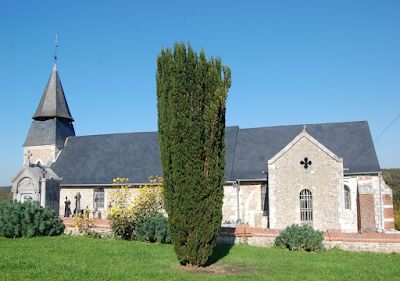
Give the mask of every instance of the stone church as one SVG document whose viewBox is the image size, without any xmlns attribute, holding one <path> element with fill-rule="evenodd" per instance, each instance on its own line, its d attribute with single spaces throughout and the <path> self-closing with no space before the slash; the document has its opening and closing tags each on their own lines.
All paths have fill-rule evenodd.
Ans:
<svg viewBox="0 0 400 281">
<path fill-rule="evenodd" d="M 251 226 L 275 229 L 282 229 L 294 223 L 311 225 L 317 230 L 337 229 L 343 232 L 383 232 L 394 228 L 392 189 L 384 183 L 367 121 L 354 122 L 296 125 L 242 129 L 237 126 L 226 127 L 226 165 L 223 207 L 223 224 L 247 223 Z M 129 133 L 85 136 L 75 136 L 72 117 L 64 93 L 56 65 L 55 64 L 35 114 L 25 142 L 23 167 L 12 180 L 13 199 L 23 201 L 29 198 L 39 201 L 42 206 L 48 206 L 60 216 L 71 216 L 87 208 L 91 209 L 94 217 L 105 219 L 114 177 L 127 177 L 134 190 L 148 182 L 148 176 L 162 174 L 157 132 Z"/>
</svg>

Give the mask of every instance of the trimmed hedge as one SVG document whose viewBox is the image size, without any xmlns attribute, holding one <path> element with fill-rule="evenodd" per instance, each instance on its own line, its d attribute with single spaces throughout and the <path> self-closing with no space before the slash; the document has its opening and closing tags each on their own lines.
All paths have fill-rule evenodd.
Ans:
<svg viewBox="0 0 400 281">
<path fill-rule="evenodd" d="M 62 234 L 65 227 L 60 218 L 56 216 L 54 211 L 49 209 L 48 207 L 44 208 L 39 205 L 40 202 L 28 200 L 23 203 L 17 202 L 16 200 L 12 200 L 7 203 L 2 203 L 0 206 L 0 236 L 11 238 L 43 236 L 54 236 Z"/>
</svg>

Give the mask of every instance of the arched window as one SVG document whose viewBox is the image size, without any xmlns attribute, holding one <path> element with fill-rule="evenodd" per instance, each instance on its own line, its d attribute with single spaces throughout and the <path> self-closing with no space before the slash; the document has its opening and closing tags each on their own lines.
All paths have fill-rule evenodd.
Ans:
<svg viewBox="0 0 400 281">
<path fill-rule="evenodd" d="M 96 210 L 100 209 L 104 209 L 105 196 L 104 192 L 104 188 L 99 188 L 95 190 L 94 199 L 94 209 Z"/>
<path fill-rule="evenodd" d="M 345 209 L 350 209 L 350 191 L 348 187 L 346 186 L 344 186 L 344 205 Z"/>
<path fill-rule="evenodd" d="M 305 189 L 300 192 L 300 197 L 299 195 L 300 201 L 300 210 L 301 224 L 312 224 L 312 194 L 310 190 Z"/>
<path fill-rule="evenodd" d="M 263 211 L 263 216 L 268 216 L 269 210 L 268 192 L 268 188 L 267 184 L 262 184 L 261 187 L 261 208 Z"/>
</svg>

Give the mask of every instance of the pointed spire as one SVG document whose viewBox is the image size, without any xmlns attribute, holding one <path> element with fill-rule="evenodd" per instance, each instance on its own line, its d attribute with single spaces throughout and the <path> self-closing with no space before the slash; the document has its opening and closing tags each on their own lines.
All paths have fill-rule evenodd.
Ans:
<svg viewBox="0 0 400 281">
<path fill-rule="evenodd" d="M 55 47 L 55 55 L 53 56 L 55 60 L 55 65 L 57 61 L 58 60 L 57 53 L 57 48 L 59 47 L 57 43 L 57 35 L 56 33 Z"/>
<path fill-rule="evenodd" d="M 54 64 L 53 70 L 47 84 L 36 112 L 32 118 L 35 120 L 45 120 L 53 118 L 59 118 L 73 122 L 74 120 L 71 115 L 64 93 L 58 72 L 56 64 Z"/>
</svg>

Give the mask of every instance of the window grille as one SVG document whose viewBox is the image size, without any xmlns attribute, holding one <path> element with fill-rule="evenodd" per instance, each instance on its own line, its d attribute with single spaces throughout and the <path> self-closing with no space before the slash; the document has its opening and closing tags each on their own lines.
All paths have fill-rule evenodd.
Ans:
<svg viewBox="0 0 400 281">
<path fill-rule="evenodd" d="M 312 195 L 310 191 L 306 189 L 305 189 L 300 192 L 300 209 L 301 223 L 304 224 L 312 224 Z"/>
<path fill-rule="evenodd" d="M 346 186 L 344 186 L 344 205 L 345 209 L 350 209 L 350 192 L 348 187 Z"/>
<path fill-rule="evenodd" d="M 104 204 L 105 200 L 104 196 L 105 196 L 104 192 L 104 188 L 97 188 L 95 192 L 95 209 L 104 209 Z"/>
<path fill-rule="evenodd" d="M 261 184 L 261 207 L 263 211 L 263 216 L 268 216 L 269 212 L 269 206 L 268 193 L 268 189 L 267 184 L 263 184 L 262 186 Z"/>
</svg>

